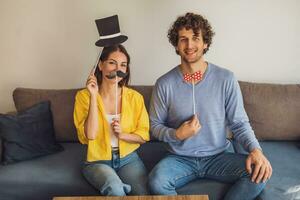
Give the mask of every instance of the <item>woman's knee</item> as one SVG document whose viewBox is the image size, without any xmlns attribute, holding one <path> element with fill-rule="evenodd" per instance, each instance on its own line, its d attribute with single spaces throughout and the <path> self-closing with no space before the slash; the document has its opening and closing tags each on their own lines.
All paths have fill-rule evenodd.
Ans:
<svg viewBox="0 0 300 200">
<path fill-rule="evenodd" d="M 100 189 L 100 193 L 105 196 L 126 196 L 126 194 L 130 193 L 131 189 L 131 186 L 123 183 L 119 181 L 107 181 Z"/>
</svg>

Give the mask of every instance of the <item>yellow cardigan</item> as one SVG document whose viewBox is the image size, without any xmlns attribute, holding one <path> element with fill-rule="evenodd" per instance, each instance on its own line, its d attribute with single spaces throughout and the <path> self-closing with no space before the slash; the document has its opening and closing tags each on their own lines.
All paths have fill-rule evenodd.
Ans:
<svg viewBox="0 0 300 200">
<path fill-rule="evenodd" d="M 84 132 L 84 123 L 87 117 L 89 109 L 90 95 L 87 89 L 84 89 L 77 92 L 75 99 L 74 113 L 73 114 L 75 127 L 76 127 L 79 140 L 82 144 L 88 144 L 87 157 L 87 161 L 91 162 L 101 160 L 111 160 L 111 150 L 110 133 L 109 131 L 110 125 L 107 120 L 102 99 L 100 95 L 98 95 L 97 102 L 98 107 L 99 123 L 99 130 L 96 139 L 90 141 L 86 136 Z M 123 86 L 122 91 L 122 96 L 121 119 L 120 123 L 123 132 L 128 133 L 133 133 L 138 135 L 142 137 L 145 141 L 149 141 L 149 119 L 148 114 L 145 107 L 144 102 L 143 96 L 136 91 Z M 119 149 L 120 157 L 122 158 L 134 151 L 141 145 L 138 144 L 129 143 L 119 139 Z"/>
</svg>

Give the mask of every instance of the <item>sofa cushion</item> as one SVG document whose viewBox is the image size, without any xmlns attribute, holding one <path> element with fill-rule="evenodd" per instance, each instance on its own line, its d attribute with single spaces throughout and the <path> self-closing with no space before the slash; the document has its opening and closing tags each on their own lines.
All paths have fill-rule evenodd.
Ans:
<svg viewBox="0 0 300 200">
<path fill-rule="evenodd" d="M 61 89 L 62 90 L 44 89 L 36 89 L 20 88 L 16 88 L 13 92 L 13 97 L 14 101 L 17 111 L 23 110 L 39 102 L 47 100 L 51 101 L 51 109 L 53 116 L 53 120 L 55 133 L 57 141 L 78 141 L 73 121 L 73 112 L 76 92 L 80 89 L 71 89 L 67 90 Z"/>
<path fill-rule="evenodd" d="M 81 172 L 86 155 L 86 145 L 82 145 L 78 143 L 61 143 L 65 150 L 61 152 L 47 156 L 10 165 L 0 166 L 0 198 L 6 200 L 16 200 L 20 199 L 25 200 L 39 200 L 41 199 L 50 200 L 55 196 L 83 196 L 90 195 L 94 196 L 99 195 L 99 191 L 98 191 L 86 181 Z M 177 190 L 179 194 L 209 194 L 209 198 L 212 200 L 221 200 L 230 185 L 216 182 L 211 180 L 196 180 Z M 163 146 L 164 144 L 160 142 L 150 142 L 142 145 L 138 152 L 144 162 L 147 169 L 151 170 L 154 165 L 165 155 L 166 151 Z"/>
<path fill-rule="evenodd" d="M 271 179 L 267 183 L 266 187 L 260 196 L 261 199 L 266 200 L 283 200 L 281 199 L 289 200 L 293 200 L 300 199 L 300 150 L 297 146 L 297 142 L 281 141 L 267 141 L 265 142 L 259 142 L 262 148 L 266 157 L 267 157 L 271 164 L 273 169 L 273 173 Z"/>
<path fill-rule="evenodd" d="M 55 196 L 76 196 L 95 195 L 99 194 L 84 178 L 81 173 L 81 167 L 86 155 L 86 146 L 78 143 L 61 143 L 61 144 L 65 150 L 61 152 L 44 157 L 17 163 L 12 165 L 0 165 L 0 199 L 3 200 L 46 200 L 51 200 Z"/>
<path fill-rule="evenodd" d="M 92 187 L 84 178 L 81 173 L 81 167 L 86 155 L 86 146 L 76 143 L 61 143 L 65 150 L 61 152 L 44 157 L 17 163 L 13 165 L 0 166 L 0 195 L 1 199 L 18 200 L 16 199 L 28 200 L 51 199 L 55 196 L 72 196 L 99 195 L 99 192 Z M 272 178 L 269 180 L 265 189 L 258 199 L 263 200 L 278 200 L 284 199 L 288 200 L 297 199 L 300 194 L 299 186 L 300 182 L 300 150 L 297 146 L 297 142 L 268 142 L 260 142 L 264 152 L 272 164 L 273 172 Z M 196 180 L 177 190 L 178 194 L 209 194 L 209 200 L 221 200 L 229 189 L 230 185 L 217 182 L 205 179 L 206 180 Z M 160 142 L 149 142 L 142 145 L 138 152 L 145 164 L 147 169 L 151 170 L 154 165 L 167 153 L 163 146 L 164 144 Z"/>
<path fill-rule="evenodd" d="M 3 163 L 6 164 L 17 162 L 30 159 L 37 157 L 54 153 L 62 150 L 61 145 L 57 144 L 55 140 L 54 133 L 51 111 L 50 110 L 50 102 L 41 102 L 28 109 L 21 112 L 16 115 L 0 114 L 0 136 L 3 141 Z"/>
<path fill-rule="evenodd" d="M 243 82 L 239 82 L 243 96 L 244 101 L 244 105 L 257 138 L 260 140 L 300 140 L 300 128 L 299 124 L 300 120 L 300 84 L 281 85 L 279 84 L 264 84 Z"/>
</svg>

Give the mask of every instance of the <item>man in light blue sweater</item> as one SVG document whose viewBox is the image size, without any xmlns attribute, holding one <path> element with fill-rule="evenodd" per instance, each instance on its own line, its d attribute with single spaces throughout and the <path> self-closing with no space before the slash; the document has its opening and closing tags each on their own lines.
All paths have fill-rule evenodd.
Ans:
<svg viewBox="0 0 300 200">
<path fill-rule="evenodd" d="M 229 200 L 241 200 L 254 199 L 258 196 L 265 186 L 266 181 L 271 177 L 272 168 L 269 162 L 263 154 L 260 146 L 249 123 L 249 120 L 243 106 L 243 101 L 239 85 L 232 72 L 205 61 L 203 56 L 209 49 L 214 33 L 208 21 L 200 15 L 188 13 L 184 16 L 180 16 L 174 23 L 168 33 L 169 40 L 175 48 L 177 53 L 181 58 L 181 64 L 177 66 L 157 80 L 152 96 L 150 111 L 151 130 L 154 137 L 168 144 L 169 155 L 160 161 L 154 168 L 149 176 L 149 185 L 153 194 L 176 195 L 176 189 L 198 178 L 208 178 L 228 183 L 234 183 L 224 199 Z M 249 153 L 249 155 L 230 153 L 226 151 L 231 143 L 226 139 L 228 127 L 231 130 L 235 140 L 241 144 Z"/>
</svg>

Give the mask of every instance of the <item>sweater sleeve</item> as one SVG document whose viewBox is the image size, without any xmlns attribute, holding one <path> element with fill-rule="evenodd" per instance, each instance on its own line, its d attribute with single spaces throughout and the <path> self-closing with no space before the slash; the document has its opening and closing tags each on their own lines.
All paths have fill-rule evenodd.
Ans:
<svg viewBox="0 0 300 200">
<path fill-rule="evenodd" d="M 239 143 L 249 152 L 256 148 L 262 149 L 261 148 L 256 138 L 253 130 L 249 122 L 248 117 L 244 108 L 243 100 L 240 88 L 238 82 L 232 73 L 231 78 L 227 81 L 226 88 L 226 94 L 225 105 L 226 115 L 228 122 L 229 127 L 233 134 L 235 140 Z"/>
<path fill-rule="evenodd" d="M 166 95 L 167 95 L 166 89 L 164 89 L 162 84 L 158 81 L 157 81 L 154 87 L 150 104 L 150 119 L 151 133 L 153 137 L 161 141 L 166 142 L 178 142 L 175 135 L 176 129 L 170 128 L 166 126 L 167 122 L 168 112 L 168 104 Z"/>
<path fill-rule="evenodd" d="M 73 116 L 74 120 L 74 124 L 76 128 L 79 141 L 83 144 L 87 144 L 88 143 L 88 139 L 85 134 L 84 129 L 84 124 L 88 114 L 88 109 L 89 103 L 82 92 L 78 92 L 76 95 L 75 100 L 74 111 Z"/>
</svg>

